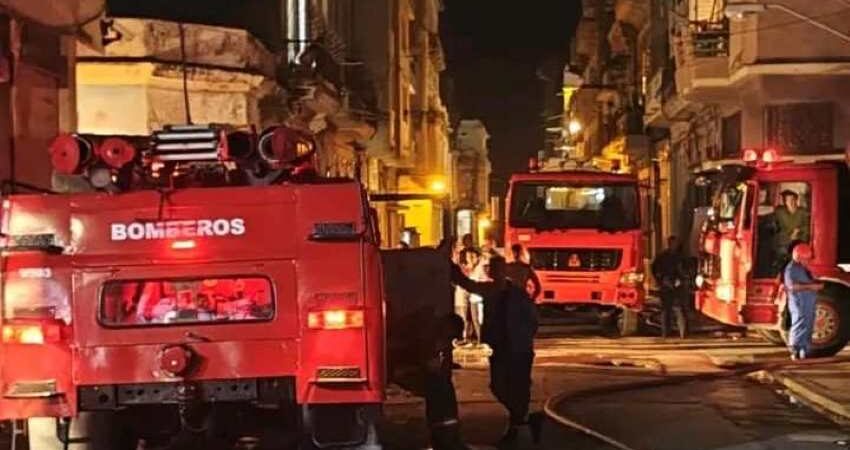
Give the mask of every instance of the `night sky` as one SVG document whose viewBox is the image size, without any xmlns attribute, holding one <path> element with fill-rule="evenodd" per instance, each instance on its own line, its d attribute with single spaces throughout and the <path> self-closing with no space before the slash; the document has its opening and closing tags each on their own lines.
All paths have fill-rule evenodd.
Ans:
<svg viewBox="0 0 850 450">
<path fill-rule="evenodd" d="M 490 145 L 490 157 L 493 167 L 493 194 L 502 194 L 507 177 L 513 172 L 523 170 L 527 167 L 528 158 L 543 148 L 544 134 L 543 116 L 545 101 L 559 101 L 554 97 L 561 71 L 569 56 L 569 43 L 580 13 L 581 0 L 533 0 L 522 2 L 503 0 L 446 0 L 441 25 L 442 39 L 446 53 L 448 74 L 453 80 L 453 94 L 449 101 L 453 120 L 479 118 L 485 123 L 491 136 Z M 541 74 L 557 82 L 548 85 L 540 78 Z"/>
</svg>

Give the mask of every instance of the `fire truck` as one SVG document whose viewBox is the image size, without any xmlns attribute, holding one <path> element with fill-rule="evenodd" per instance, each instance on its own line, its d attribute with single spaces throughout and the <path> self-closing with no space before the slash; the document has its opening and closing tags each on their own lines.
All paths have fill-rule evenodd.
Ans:
<svg viewBox="0 0 850 450">
<path fill-rule="evenodd" d="M 117 137 L 103 139 L 73 135 L 59 136 L 49 149 L 55 173 L 65 181 L 66 194 L 20 193 L 3 197 L 0 213 L 0 420 L 15 421 L 33 450 L 70 449 L 112 450 L 144 448 L 231 448 L 245 443 L 263 448 L 380 448 L 375 429 L 386 381 L 384 300 L 377 228 L 363 189 L 356 181 L 318 178 L 310 166 L 316 150 L 310 137 L 282 125 L 259 133 L 226 130 L 212 126 L 169 126 L 140 143 Z"/>
<path fill-rule="evenodd" d="M 793 242 L 804 241 L 812 245 L 815 255 L 810 267 L 813 274 L 826 287 L 818 293 L 812 356 L 830 356 L 844 348 L 850 338 L 850 213 L 850 172 L 841 157 L 781 157 L 774 149 L 746 150 L 741 161 L 718 168 L 718 186 L 700 237 L 696 306 L 705 314 L 723 323 L 754 329 L 773 343 L 784 345 L 789 325 L 786 297 L 781 278 Z M 788 231 L 778 217 L 790 211 L 804 218 L 802 225 Z"/>
<path fill-rule="evenodd" d="M 639 186 L 636 176 L 578 167 L 565 169 L 560 165 L 541 167 L 533 158 L 528 172 L 515 174 L 510 179 L 507 199 L 505 229 L 505 249 L 519 243 L 526 249 L 531 265 L 538 274 L 542 285 L 542 296 L 537 300 L 540 305 L 567 308 L 590 308 L 606 320 L 615 317 L 621 333 L 633 332 L 645 299 Z"/>
</svg>

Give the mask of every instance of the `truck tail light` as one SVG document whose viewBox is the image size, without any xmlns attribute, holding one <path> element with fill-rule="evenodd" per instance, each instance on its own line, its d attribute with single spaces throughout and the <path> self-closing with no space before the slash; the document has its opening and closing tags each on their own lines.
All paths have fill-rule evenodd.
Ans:
<svg viewBox="0 0 850 450">
<path fill-rule="evenodd" d="M 8 324 L 3 325 L 2 330 L 2 342 L 5 344 L 20 344 L 37 345 L 61 342 L 62 332 L 61 325 L 57 323 L 47 322 L 28 322 Z"/>
<path fill-rule="evenodd" d="M 315 311 L 308 313 L 308 319 L 307 321 L 309 329 L 326 330 L 333 330 L 357 328 L 362 328 L 364 325 L 364 312 L 361 310 L 349 310 L 336 309 L 332 310 Z"/>
</svg>

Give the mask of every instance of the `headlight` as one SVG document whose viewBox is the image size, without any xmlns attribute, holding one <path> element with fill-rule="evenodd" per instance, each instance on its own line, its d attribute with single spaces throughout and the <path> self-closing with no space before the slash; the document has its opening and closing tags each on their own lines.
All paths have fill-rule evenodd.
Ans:
<svg viewBox="0 0 850 450">
<path fill-rule="evenodd" d="M 645 278 L 644 273 L 640 272 L 633 272 L 629 271 L 631 272 L 626 272 L 622 274 L 620 278 L 619 283 L 625 285 L 638 285 L 643 283 Z"/>
</svg>

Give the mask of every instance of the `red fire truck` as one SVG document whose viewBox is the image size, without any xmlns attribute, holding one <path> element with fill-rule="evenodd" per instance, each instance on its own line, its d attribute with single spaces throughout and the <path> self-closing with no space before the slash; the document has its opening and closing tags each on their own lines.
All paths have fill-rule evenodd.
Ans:
<svg viewBox="0 0 850 450">
<path fill-rule="evenodd" d="M 813 342 L 814 356 L 828 356 L 839 352 L 850 339 L 850 214 L 845 213 L 850 207 L 850 176 L 847 165 L 838 157 L 780 158 L 775 150 L 769 149 L 762 152 L 747 150 L 741 163 L 722 167 L 719 187 L 700 239 L 701 250 L 696 299 L 698 308 L 705 314 L 723 323 L 753 328 L 774 343 L 783 344 L 788 328 L 786 297 L 781 281 L 782 268 L 787 263 L 790 243 L 797 240 L 810 242 L 815 250 L 811 268 L 815 277 L 827 286 L 818 294 L 817 313 Z M 800 223 L 809 224 L 787 231 L 778 216 L 787 215 L 790 210 L 806 219 Z"/>
<path fill-rule="evenodd" d="M 507 200 L 505 228 L 505 249 L 518 242 L 527 249 L 531 264 L 540 277 L 543 291 L 538 301 L 541 305 L 557 306 L 570 308 L 590 307 L 606 318 L 618 312 L 621 333 L 636 325 L 637 314 L 643 307 L 645 297 L 640 207 L 638 182 L 635 176 L 588 169 L 562 170 L 539 170 L 533 161 L 530 172 L 513 175 L 510 180 Z"/>
<path fill-rule="evenodd" d="M 0 328 L 0 419 L 26 423 L 31 450 L 59 449 L 69 442 L 72 449 L 135 449 L 142 439 L 148 449 L 190 444 L 197 448 L 229 448 L 245 440 L 265 448 L 287 448 L 293 440 L 305 448 L 380 449 L 374 427 L 385 392 L 384 312 L 378 236 L 365 194 L 358 182 L 317 178 L 309 172 L 314 143 L 291 129 L 276 127 L 256 137 L 250 133 L 225 133 L 211 126 L 174 126 L 157 133 L 142 149 L 118 137 L 94 142 L 79 136 L 60 136 L 50 149 L 55 171 L 92 191 L 58 194 L 19 194 L 3 197 L 0 213 Z"/>
</svg>

